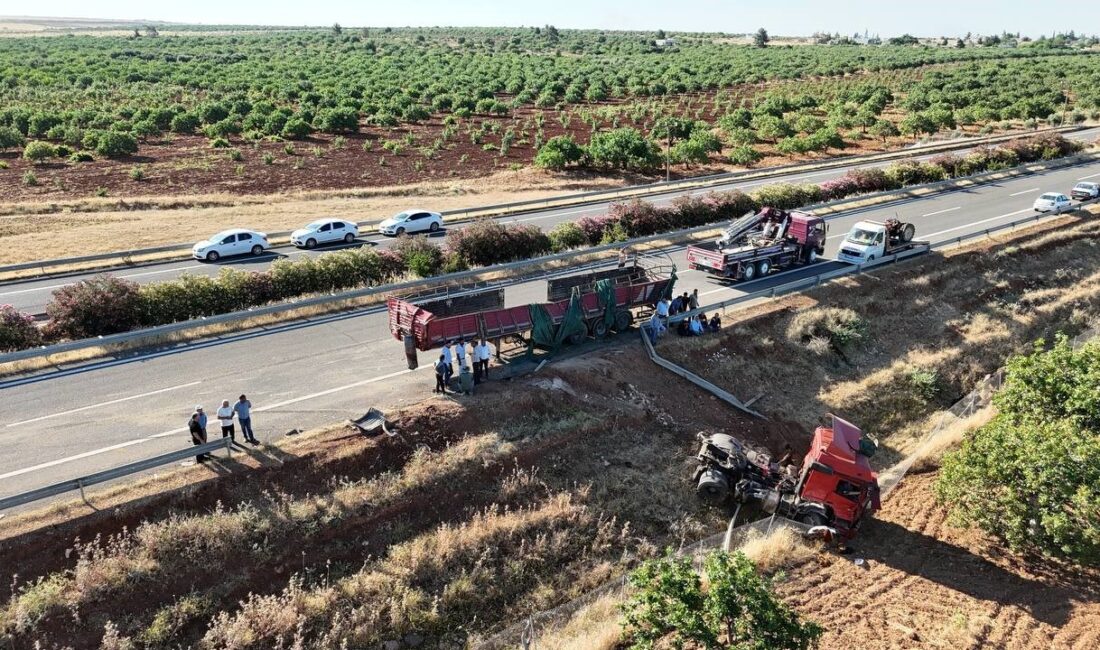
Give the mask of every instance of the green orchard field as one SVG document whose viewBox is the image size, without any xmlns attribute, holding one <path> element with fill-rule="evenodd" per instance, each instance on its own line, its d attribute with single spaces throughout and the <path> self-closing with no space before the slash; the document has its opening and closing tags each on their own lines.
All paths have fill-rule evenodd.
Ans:
<svg viewBox="0 0 1100 650">
<path fill-rule="evenodd" d="M 474 178 L 529 166 L 652 173 L 669 161 L 681 175 L 895 146 L 943 131 L 989 132 L 1100 118 L 1100 53 L 1090 41 L 1063 39 L 1003 46 L 955 45 L 745 45 L 723 34 L 665 34 L 532 29 L 334 29 L 321 30 L 182 29 L 160 36 L 152 28 L 127 36 L 80 35 L 0 38 L 0 201 L 15 201 L 102 196 L 197 194 L 220 191 L 237 194 L 390 186 L 435 179 Z"/>
</svg>

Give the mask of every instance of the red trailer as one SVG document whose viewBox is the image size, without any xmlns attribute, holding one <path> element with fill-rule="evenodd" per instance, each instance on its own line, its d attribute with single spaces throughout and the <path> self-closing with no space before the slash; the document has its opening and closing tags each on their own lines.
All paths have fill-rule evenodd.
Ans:
<svg viewBox="0 0 1100 650">
<path fill-rule="evenodd" d="M 446 295 L 404 299 L 391 296 L 387 301 L 391 334 L 405 343 L 412 368 L 416 350 L 425 351 L 459 339 L 467 340 L 482 338 L 496 341 L 499 354 L 500 340 L 511 337 L 518 338 L 526 345 L 552 348 L 563 342 L 577 344 L 589 336 L 600 339 L 610 330 L 623 331 L 633 323 L 636 309 L 654 306 L 657 300 L 671 295 L 676 269 L 670 261 L 648 256 L 637 256 L 634 262 L 624 267 L 557 278 L 547 282 L 547 302 L 505 308 L 503 288 Z"/>
</svg>

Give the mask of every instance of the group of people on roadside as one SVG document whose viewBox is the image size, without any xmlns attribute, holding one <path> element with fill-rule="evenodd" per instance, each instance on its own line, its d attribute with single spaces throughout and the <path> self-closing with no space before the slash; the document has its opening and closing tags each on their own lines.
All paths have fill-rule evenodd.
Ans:
<svg viewBox="0 0 1100 650">
<path fill-rule="evenodd" d="M 443 346 L 440 356 L 435 365 L 436 385 L 432 392 L 447 394 L 457 365 L 458 389 L 452 388 L 452 392 L 460 392 L 464 394 L 472 394 L 475 386 L 488 379 L 489 365 L 492 355 L 492 351 L 487 341 L 481 337 L 476 344 L 472 341 L 467 343 L 461 339 L 449 343 Z"/>
<path fill-rule="evenodd" d="M 655 343 L 657 338 L 667 332 L 670 318 L 680 314 L 690 312 L 699 308 L 698 289 L 690 293 L 686 292 L 672 299 L 663 299 L 658 301 L 647 327 L 650 338 Z M 715 333 L 721 330 L 721 319 L 719 313 L 715 312 L 708 320 L 706 313 L 699 314 L 681 319 L 677 323 L 677 333 L 682 336 L 695 336 L 702 335 L 708 332 Z"/>
<path fill-rule="evenodd" d="M 229 437 L 232 443 L 236 445 L 234 419 L 239 423 L 245 441 L 255 446 L 260 444 L 253 431 L 251 420 L 252 404 L 243 393 L 236 403 L 230 406 L 230 400 L 223 400 L 220 407 L 217 411 L 216 416 L 220 424 L 223 438 Z M 197 405 L 188 422 L 188 427 L 193 445 L 198 446 L 208 442 L 207 435 L 208 417 L 201 405 Z M 195 457 L 198 462 L 202 462 L 210 458 L 209 454 L 200 454 Z"/>
</svg>

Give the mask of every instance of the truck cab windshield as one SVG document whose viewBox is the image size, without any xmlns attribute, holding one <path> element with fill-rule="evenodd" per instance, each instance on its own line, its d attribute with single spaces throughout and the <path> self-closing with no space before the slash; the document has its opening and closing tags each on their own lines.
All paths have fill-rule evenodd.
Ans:
<svg viewBox="0 0 1100 650">
<path fill-rule="evenodd" d="M 848 235 L 848 240 L 856 244 L 865 245 L 869 245 L 873 243 L 877 234 L 876 232 L 856 228 Z"/>
</svg>

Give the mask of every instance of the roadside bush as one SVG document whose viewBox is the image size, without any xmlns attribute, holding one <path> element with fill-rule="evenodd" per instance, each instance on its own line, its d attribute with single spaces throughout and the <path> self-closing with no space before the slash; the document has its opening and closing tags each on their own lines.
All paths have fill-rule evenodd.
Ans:
<svg viewBox="0 0 1100 650">
<path fill-rule="evenodd" d="M 796 313 L 787 326 L 786 336 L 792 343 L 806 344 L 815 339 L 826 339 L 838 350 L 856 343 L 864 337 L 866 329 L 865 321 L 850 308 L 816 307 Z"/>
<path fill-rule="evenodd" d="M 583 233 L 588 244 L 593 246 L 599 244 L 603 237 L 605 232 L 611 228 L 617 221 L 615 217 L 607 214 L 602 215 L 582 217 L 575 222 Z"/>
<path fill-rule="evenodd" d="M 571 222 L 562 222 L 554 226 L 548 234 L 552 251 L 559 252 L 582 247 L 588 245 L 588 239 L 585 233 L 577 223 Z"/>
<path fill-rule="evenodd" d="M 141 310 L 141 297 L 138 285 L 132 282 L 104 274 L 56 289 L 45 310 L 50 319 L 48 330 L 54 336 L 77 339 L 109 334 L 130 330 L 140 322 Z"/>
<path fill-rule="evenodd" d="M 938 372 L 934 369 L 920 368 L 912 368 L 908 374 L 908 380 L 911 386 L 919 398 L 926 402 L 932 402 L 936 400 L 940 394 L 943 388 Z"/>
<path fill-rule="evenodd" d="M 43 141 L 31 141 L 25 147 L 23 153 L 23 158 L 37 164 L 58 156 L 57 148 L 53 144 Z"/>
<path fill-rule="evenodd" d="M 821 182 L 819 185 L 821 192 L 821 199 L 824 201 L 836 200 L 860 193 L 858 180 L 847 174 L 840 177 Z"/>
<path fill-rule="evenodd" d="M 507 225 L 498 223 L 488 219 L 481 219 L 447 237 L 447 247 L 450 254 L 461 259 L 470 266 L 486 266 L 499 263 L 535 257 L 551 251 L 550 239 L 537 227 L 529 224 L 521 225 Z"/>
<path fill-rule="evenodd" d="M 943 180 L 947 177 L 943 169 L 935 165 L 927 163 L 921 163 L 909 160 L 895 163 L 886 168 L 885 172 L 890 188 L 900 188 Z"/>
<path fill-rule="evenodd" d="M 441 248 L 422 237 L 411 237 L 407 235 L 399 236 L 392 249 L 401 256 L 407 269 L 418 277 L 424 278 L 439 275 L 444 263 L 444 254 Z"/>
<path fill-rule="evenodd" d="M 69 161 L 75 163 L 91 162 L 94 161 L 94 157 L 91 153 L 84 151 L 78 151 L 69 156 Z"/>
<path fill-rule="evenodd" d="M 791 184 L 781 183 L 779 184 L 767 185 L 753 191 L 751 195 L 756 203 L 763 206 L 769 206 L 784 209 L 793 209 L 822 201 L 823 191 L 817 184 Z"/>
<path fill-rule="evenodd" d="M 667 230 L 671 226 L 667 210 L 660 208 L 649 202 L 637 199 L 622 203 L 613 203 L 609 206 L 608 215 L 613 221 L 621 226 L 628 237 L 638 237 L 650 235 Z"/>
<path fill-rule="evenodd" d="M 32 315 L 18 311 L 10 305 L 0 305 L 0 352 L 9 352 L 28 348 L 42 344 L 42 335 L 34 320 Z"/>
<path fill-rule="evenodd" d="M 722 192 L 710 192 L 704 195 L 682 195 L 673 200 L 667 218 L 672 228 L 687 228 L 736 218 L 759 207 L 752 198 L 738 190 Z"/>
<path fill-rule="evenodd" d="M 1084 564 L 1100 564 L 1100 373 L 1100 344 L 1090 343 L 1075 351 L 1061 334 L 1051 350 L 1040 340 L 1032 353 L 1014 357 L 1007 362 L 1004 388 L 993 397 L 998 413 L 994 420 L 968 436 L 957 451 L 947 453 L 935 488 L 938 499 L 949 506 L 953 523 L 975 525 L 1005 541 L 1013 549 L 1067 557 Z"/>
</svg>

